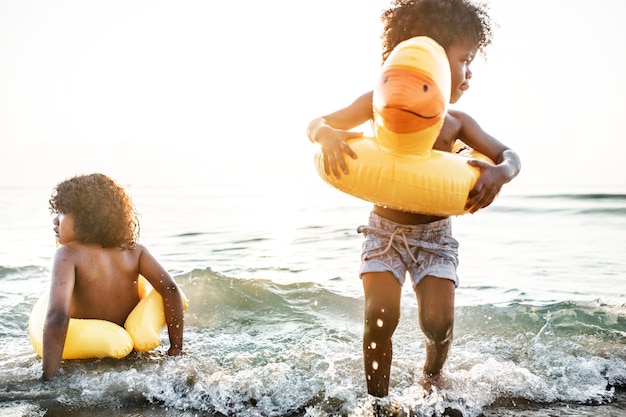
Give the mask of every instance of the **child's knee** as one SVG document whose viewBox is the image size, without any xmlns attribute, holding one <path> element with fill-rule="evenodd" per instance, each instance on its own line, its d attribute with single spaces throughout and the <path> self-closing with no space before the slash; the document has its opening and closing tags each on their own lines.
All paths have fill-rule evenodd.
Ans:
<svg viewBox="0 0 626 417">
<path fill-rule="evenodd" d="M 399 310 L 372 304 L 366 305 L 365 312 L 365 330 L 366 334 L 374 334 L 391 336 L 399 322 L 400 316 Z"/>
<path fill-rule="evenodd" d="M 447 344 L 451 342 L 453 337 L 453 318 L 448 320 L 439 320 L 432 322 L 428 322 L 423 324 L 422 329 L 424 335 L 429 342 L 437 344 Z"/>
</svg>

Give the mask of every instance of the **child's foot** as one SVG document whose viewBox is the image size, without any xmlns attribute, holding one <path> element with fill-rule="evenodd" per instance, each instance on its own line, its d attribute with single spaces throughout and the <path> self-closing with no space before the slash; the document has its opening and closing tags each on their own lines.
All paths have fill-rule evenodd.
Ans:
<svg viewBox="0 0 626 417">
<path fill-rule="evenodd" d="M 407 414 L 396 404 L 391 403 L 388 399 L 374 398 L 372 402 L 373 417 L 405 417 Z"/>
<path fill-rule="evenodd" d="M 449 387 L 448 381 L 440 374 L 435 375 L 429 374 L 423 374 L 420 378 L 420 384 L 428 396 L 433 392 L 433 388 L 439 391 Z"/>
<path fill-rule="evenodd" d="M 453 408 L 447 407 L 444 411 L 443 416 L 446 417 L 463 417 L 463 413 L 459 410 Z"/>
</svg>

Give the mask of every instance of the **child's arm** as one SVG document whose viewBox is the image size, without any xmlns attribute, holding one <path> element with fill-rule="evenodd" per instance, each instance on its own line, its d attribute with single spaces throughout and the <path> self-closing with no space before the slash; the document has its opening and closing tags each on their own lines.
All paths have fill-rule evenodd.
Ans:
<svg viewBox="0 0 626 417">
<path fill-rule="evenodd" d="M 353 158 L 358 157 L 346 142 L 347 139 L 356 138 L 362 136 L 362 132 L 350 132 L 349 130 L 364 123 L 372 118 L 372 92 L 368 92 L 355 100 L 352 104 L 339 110 L 311 121 L 307 129 L 307 134 L 311 142 L 320 144 L 324 158 L 324 168 L 327 175 L 332 172 L 335 177 L 340 178 L 340 171 L 347 175 L 348 169 L 344 159 L 344 153 Z"/>
<path fill-rule="evenodd" d="M 43 368 L 43 379 L 48 380 L 53 377 L 60 367 L 70 318 L 70 309 L 75 280 L 75 267 L 72 255 L 72 249 L 70 245 L 58 247 L 53 262 L 49 302 L 43 332 L 43 350 L 42 354 Z"/>
<path fill-rule="evenodd" d="M 479 169 L 481 174 L 473 189 L 470 191 L 465 208 L 472 213 L 490 205 L 500 191 L 502 186 L 512 180 L 519 172 L 521 168 L 521 162 L 519 156 L 512 150 L 484 131 L 473 118 L 466 114 L 458 111 L 449 112 L 461 122 L 461 129 L 459 133 L 459 138 L 468 145 L 492 159 L 495 165 L 476 160 L 469 160 L 469 164 Z"/>
<path fill-rule="evenodd" d="M 183 298 L 175 281 L 171 276 L 160 264 L 145 247 L 138 245 L 137 248 L 142 250 L 139 262 L 139 273 L 144 276 L 153 287 L 163 298 L 165 316 L 170 342 L 170 347 L 167 354 L 174 356 L 182 353 L 183 341 L 184 317 Z"/>
</svg>

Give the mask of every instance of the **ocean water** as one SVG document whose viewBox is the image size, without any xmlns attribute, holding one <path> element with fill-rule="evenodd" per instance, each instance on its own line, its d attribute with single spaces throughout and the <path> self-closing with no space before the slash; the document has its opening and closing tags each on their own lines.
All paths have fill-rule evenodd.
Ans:
<svg viewBox="0 0 626 417">
<path fill-rule="evenodd" d="M 372 402 L 366 393 L 361 351 L 363 289 L 357 275 L 362 237 L 355 229 L 366 221 L 371 205 L 320 184 L 250 188 L 128 188 L 141 215 L 142 240 L 175 277 L 191 301 L 186 316 L 184 356 L 166 357 L 167 334 L 160 349 L 118 360 L 104 359 L 65 362 L 57 378 L 48 383 L 40 382 L 41 362 L 30 346 L 26 328 L 30 312 L 39 296 L 48 289 L 54 239 L 47 201 L 52 188 L 2 188 L 0 192 L 0 416 L 16 416 L 355 416 L 372 416 Z M 382 406 L 398 415 L 433 416 L 626 416 L 626 189 L 590 190 L 573 189 L 521 190 L 510 184 L 492 206 L 478 213 L 454 218 L 453 231 L 461 245 L 454 342 L 444 373 L 448 385 L 427 394 L 417 383 L 424 357 L 424 346 L 416 315 L 416 302 L 409 285 L 404 287 L 401 322 L 395 335 L 390 394 Z"/>
</svg>

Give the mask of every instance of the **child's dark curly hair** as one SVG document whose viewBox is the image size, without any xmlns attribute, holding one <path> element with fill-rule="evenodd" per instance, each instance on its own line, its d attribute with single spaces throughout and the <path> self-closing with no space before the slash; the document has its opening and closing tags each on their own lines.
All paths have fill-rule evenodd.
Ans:
<svg viewBox="0 0 626 417">
<path fill-rule="evenodd" d="M 391 7 L 382 13 L 381 19 L 383 23 L 382 43 L 383 49 L 383 62 L 400 42 L 416 36 L 427 36 L 435 40 L 446 50 L 456 43 L 466 41 L 472 41 L 484 57 L 486 47 L 491 44 L 493 33 L 493 23 L 487 12 L 487 5 L 483 3 L 474 3 L 469 0 L 393 0 Z"/>
<path fill-rule="evenodd" d="M 106 175 L 95 173 L 87 175 L 77 176 L 64 181 L 56 186 L 49 201 L 51 213 L 73 214 L 74 220 L 74 229 L 81 241 L 85 243 L 99 243 L 103 248 L 116 247 L 123 249 L 132 249 L 136 247 L 139 234 L 139 226 L 138 217 L 130 198 L 122 187 Z"/>
</svg>

